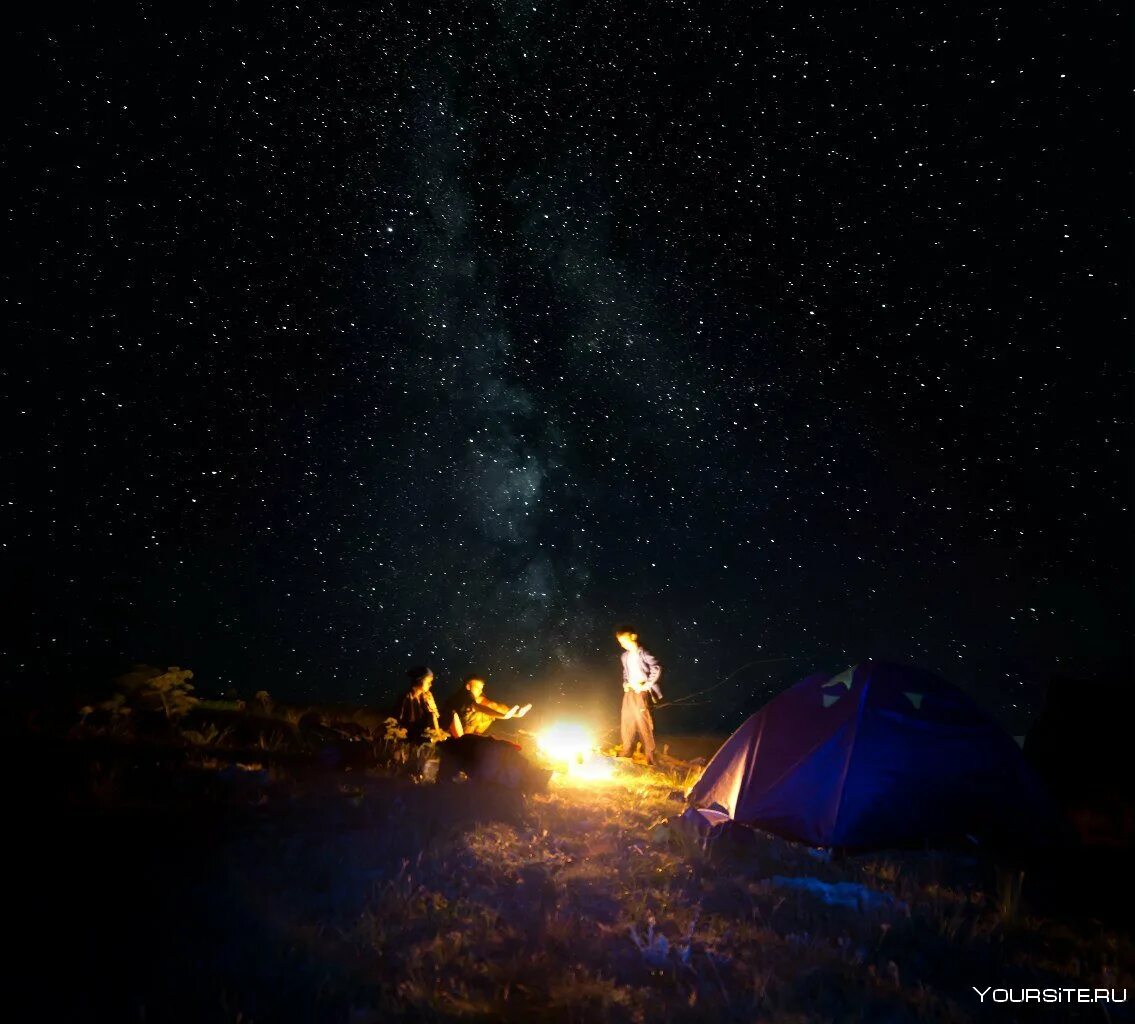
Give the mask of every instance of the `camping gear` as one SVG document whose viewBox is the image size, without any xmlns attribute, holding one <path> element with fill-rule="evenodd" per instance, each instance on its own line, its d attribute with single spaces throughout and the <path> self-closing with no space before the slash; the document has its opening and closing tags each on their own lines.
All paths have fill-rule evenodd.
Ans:
<svg viewBox="0 0 1135 1024">
<path fill-rule="evenodd" d="M 448 781 L 459 771 L 464 772 L 470 782 L 481 784 L 492 784 L 528 792 L 541 792 L 546 791 L 552 772 L 531 764 L 523 754 L 519 745 L 506 740 L 470 734 L 457 738 L 451 738 L 436 745 L 440 764 L 436 778 Z"/>
<path fill-rule="evenodd" d="M 747 720 L 717 752 L 687 796 L 696 807 L 717 807 L 736 821 L 815 846 L 860 849 L 912 845 L 978 836 L 1027 845 L 1045 844 L 1062 836 L 1062 822 L 1013 739 L 966 695 L 930 672 L 868 659 L 836 676 L 811 675 L 780 695 Z"/>
<path fill-rule="evenodd" d="M 774 888 L 788 889 L 806 892 L 828 906 L 844 907 L 861 911 L 869 911 L 894 907 L 900 910 L 906 910 L 906 904 L 896 900 L 893 895 L 876 890 L 860 883 L 848 882 L 831 883 L 812 877 L 794 877 L 776 875 L 768 883 Z"/>
</svg>

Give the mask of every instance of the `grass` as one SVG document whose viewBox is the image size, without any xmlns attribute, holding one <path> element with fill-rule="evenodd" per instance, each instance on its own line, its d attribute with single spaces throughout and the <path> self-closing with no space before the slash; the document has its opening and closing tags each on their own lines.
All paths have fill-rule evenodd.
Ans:
<svg viewBox="0 0 1135 1024">
<path fill-rule="evenodd" d="M 1131 988 L 1135 952 L 1129 931 L 1095 921 L 1048 915 L 1031 906 L 1019 872 L 998 872 L 970 856 L 925 852 L 877 854 L 827 861 L 774 836 L 758 835 L 750 848 L 708 847 L 665 823 L 683 810 L 672 792 L 689 781 L 686 765 L 657 771 L 623 762 L 614 778 L 600 783 L 556 775 L 548 793 L 528 796 L 489 787 L 422 781 L 419 759 L 361 770 L 206 750 L 207 741 L 224 742 L 240 724 L 199 720 L 180 760 L 154 760 L 148 747 L 112 756 L 91 738 L 72 740 L 54 804 L 40 795 L 41 824 L 25 833 L 21 888 L 37 894 L 35 913 L 16 919 L 26 961 L 21 972 L 58 1017 L 72 1020 L 315 1021 L 345 1022 L 542 1020 L 591 1022 L 1007 1020 L 979 1004 L 970 985 Z M 804 877 L 861 885 L 890 899 L 869 909 L 830 905 L 774 879 Z M 45 854 L 60 847 L 82 851 L 68 875 L 58 876 Z M 1097 1007 L 1065 1005 L 1052 1020 L 1103 1020 Z M 271 755 L 284 734 L 265 733 L 249 748 Z"/>
</svg>

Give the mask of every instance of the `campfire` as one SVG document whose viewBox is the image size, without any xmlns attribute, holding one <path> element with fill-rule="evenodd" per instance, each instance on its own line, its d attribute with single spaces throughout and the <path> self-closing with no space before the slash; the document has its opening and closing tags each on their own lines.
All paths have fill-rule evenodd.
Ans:
<svg viewBox="0 0 1135 1024">
<path fill-rule="evenodd" d="M 577 722 L 558 722 L 536 734 L 536 745 L 542 755 L 555 765 L 558 774 L 580 779 L 597 780 L 608 778 L 613 774 L 613 766 L 610 758 L 603 756 L 599 751 L 596 736 L 587 726 Z"/>
</svg>

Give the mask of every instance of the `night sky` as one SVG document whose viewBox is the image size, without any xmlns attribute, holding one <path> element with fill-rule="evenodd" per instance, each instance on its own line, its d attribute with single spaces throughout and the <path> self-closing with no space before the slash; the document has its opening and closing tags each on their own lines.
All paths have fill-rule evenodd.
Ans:
<svg viewBox="0 0 1135 1024">
<path fill-rule="evenodd" d="M 443 692 L 468 670 L 485 674 L 495 695 L 569 704 L 585 691 L 619 697 L 614 622 L 631 620 L 665 666 L 667 697 L 688 695 L 757 660 L 700 703 L 658 725 L 727 728 L 792 679 L 875 656 L 915 663 L 963 685 L 1018 729 L 1052 675 L 1126 670 L 1131 622 L 1130 74 L 1129 17 L 1119 6 L 1046 4 L 1016 11 L 897 11 L 878 3 L 813 14 L 798 5 L 501 3 L 368 5 L 366 13 L 315 5 L 92 5 L 80 16 L 32 7 L 7 36 L 5 331 L 4 677 L 9 686 L 54 688 L 102 678 L 135 661 L 193 667 L 200 691 L 383 703 L 415 662 L 433 664 Z"/>
</svg>

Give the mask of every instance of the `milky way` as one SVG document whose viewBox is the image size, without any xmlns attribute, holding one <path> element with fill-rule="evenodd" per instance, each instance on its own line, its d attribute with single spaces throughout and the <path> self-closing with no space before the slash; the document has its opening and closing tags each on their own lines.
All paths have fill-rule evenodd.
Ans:
<svg viewBox="0 0 1135 1024">
<path fill-rule="evenodd" d="M 387 700 L 408 664 L 430 661 L 445 681 L 476 667 L 504 691 L 571 694 L 572 680 L 616 678 L 612 623 L 631 619 L 665 664 L 671 696 L 697 691 L 749 662 L 791 657 L 742 672 L 686 722 L 719 727 L 791 679 L 874 655 L 916 663 L 966 685 L 999 713 L 1019 723 L 1051 674 L 1108 670 L 1126 657 L 1130 602 L 1128 275 L 1130 130 L 1105 102 L 1125 73 L 1118 10 L 904 13 L 869 7 L 820 16 L 801 11 L 489 3 L 444 12 L 413 3 L 350 14 L 312 5 L 294 9 L 30 15 L 13 31 L 8 62 L 20 89 L 3 165 L 15 184 L 6 218 L 17 258 L 3 285 L 13 356 L 2 376 L 10 443 L 5 551 L 12 631 L 3 651 L 9 681 L 100 678 L 132 660 L 193 666 L 202 687 L 331 699 Z"/>
</svg>

